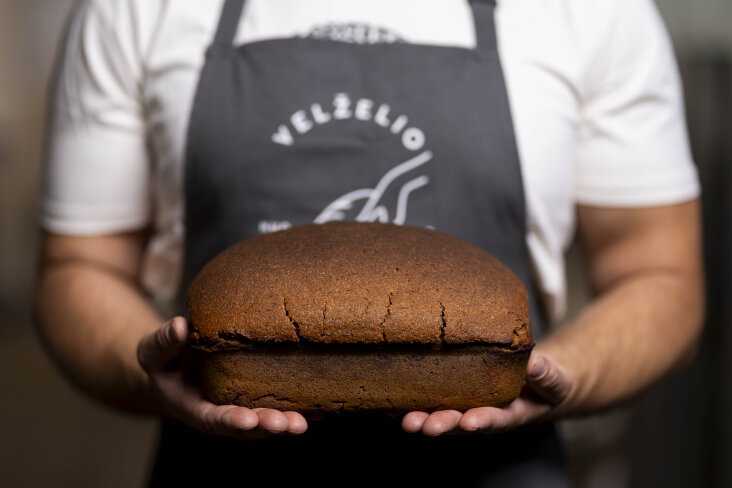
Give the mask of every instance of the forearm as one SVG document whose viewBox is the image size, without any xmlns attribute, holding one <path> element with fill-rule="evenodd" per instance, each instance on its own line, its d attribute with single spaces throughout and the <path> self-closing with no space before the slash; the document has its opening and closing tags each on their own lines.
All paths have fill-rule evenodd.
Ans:
<svg viewBox="0 0 732 488">
<path fill-rule="evenodd" d="M 704 305 L 700 273 L 658 268 L 629 275 L 606 290 L 577 317 L 537 346 L 537 350 L 545 352 L 568 368 L 574 378 L 574 386 L 562 409 L 567 414 L 587 412 L 607 407 L 631 397 L 691 358 L 695 351 L 702 325 Z"/>
<path fill-rule="evenodd" d="M 85 262 L 70 260 L 44 266 L 37 288 L 35 311 L 39 331 L 48 349 L 67 376 L 87 393 L 113 406 L 136 412 L 159 413 L 159 408 L 150 389 L 147 376 L 138 363 L 136 351 L 140 338 L 160 326 L 162 320 L 130 280 L 110 269 Z"/>
</svg>

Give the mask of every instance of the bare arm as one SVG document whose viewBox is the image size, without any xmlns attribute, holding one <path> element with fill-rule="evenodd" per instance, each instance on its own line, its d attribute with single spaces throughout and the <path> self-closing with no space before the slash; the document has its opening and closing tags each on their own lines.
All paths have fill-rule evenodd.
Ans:
<svg viewBox="0 0 732 488">
<path fill-rule="evenodd" d="M 139 289 L 137 281 L 144 237 L 142 232 L 110 236 L 72 237 L 48 234 L 44 237 L 39 279 L 36 293 L 35 308 L 36 321 L 47 348 L 65 373 L 77 386 L 109 404 L 128 410 L 147 413 L 162 413 L 151 392 L 148 379 L 137 360 L 136 351 L 138 343 L 143 336 L 159 328 L 163 321 L 148 303 Z"/>
<path fill-rule="evenodd" d="M 171 417 L 209 434 L 233 436 L 244 439 L 254 439 L 277 433 L 300 434 L 308 428 L 305 419 L 297 412 L 281 412 L 270 409 L 249 409 L 232 405 L 217 406 L 203 398 L 199 386 L 189 382 L 187 372 L 179 361 L 185 353 L 188 325 L 184 318 L 177 317 L 164 323 L 140 291 L 138 280 L 141 257 L 145 235 L 141 232 L 106 236 L 86 237 L 45 236 L 42 254 L 41 267 L 34 308 L 40 333 L 47 347 L 69 379 L 92 396 L 121 409 Z"/>
<path fill-rule="evenodd" d="M 700 222 L 698 200 L 682 204 L 649 208 L 618 209 L 585 207 L 578 208 L 579 229 L 586 248 L 589 273 L 596 297 L 578 317 L 536 346 L 527 369 L 527 384 L 534 394 L 521 396 L 505 408 L 481 407 L 464 412 L 442 411 L 433 413 L 413 412 L 404 417 L 404 430 L 434 435 L 458 431 L 479 432 L 496 432 L 545 419 L 594 411 L 617 404 L 642 390 L 664 375 L 688 362 L 694 354 L 702 327 L 704 304 L 702 267 L 700 252 Z"/>
<path fill-rule="evenodd" d="M 672 370 L 690 360 L 695 351 L 702 326 L 704 306 L 703 279 L 700 245 L 700 221 L 698 200 L 678 205 L 638 209 L 611 209 L 584 207 L 578 209 L 579 228 L 587 253 L 589 277 L 597 297 L 575 320 L 547 339 L 537 349 L 550 355 L 570 370 L 575 377 L 575 385 L 565 403 L 568 412 L 580 412 L 604 407 L 630 397 Z"/>
</svg>

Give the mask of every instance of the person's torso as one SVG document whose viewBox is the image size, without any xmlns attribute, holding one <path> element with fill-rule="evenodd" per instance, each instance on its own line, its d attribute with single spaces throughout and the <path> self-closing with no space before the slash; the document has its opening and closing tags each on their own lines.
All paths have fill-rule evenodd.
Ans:
<svg viewBox="0 0 732 488">
<path fill-rule="evenodd" d="M 563 298 L 562 253 L 572 229 L 572 155 L 578 112 L 577 94 L 581 86 L 580 56 L 572 49 L 571 19 L 557 2 L 530 9 L 528 2 L 499 4 L 496 14 L 498 44 L 502 59 L 523 173 L 528 219 L 528 240 L 540 285 L 553 302 L 561 304 Z M 213 35 L 221 2 L 178 1 L 169 3 L 160 17 L 154 42 L 147 57 L 145 95 L 155 168 L 155 231 L 147 256 L 145 280 L 149 288 L 173 295 L 180 278 L 182 253 L 183 225 L 182 174 L 185 137 L 194 91 L 204 59 L 205 50 Z M 234 42 L 242 43 L 294 36 L 325 38 L 347 43 L 392 42 L 468 48 L 475 46 L 475 34 L 468 2 L 445 1 L 427 2 L 337 2 L 318 0 L 309 2 L 252 0 L 247 5 Z M 276 230 L 277 221 L 263 226 L 262 231 Z"/>
<path fill-rule="evenodd" d="M 239 46 L 234 41 L 243 0 L 227 0 L 220 22 L 199 80 L 186 139 L 185 166 L 185 267 L 182 290 L 213 256 L 240 240 L 289 226 L 347 220 L 427 227 L 457 236 L 493 254 L 526 284 L 533 337 L 539 340 L 546 327 L 531 273 L 526 240 L 526 218 L 521 171 L 504 77 L 496 45 L 493 0 L 470 1 L 476 41 L 473 48 L 404 43 L 393 29 L 364 33 L 345 39 L 326 34 L 342 27 L 329 25 L 324 36 L 319 28 L 301 37 L 264 40 Z M 404 433 L 396 420 L 380 415 L 338 413 L 314 423 L 302 436 L 233 443 L 217 437 L 203 437 L 180 425 L 166 422 L 151 483 L 163 486 L 180 478 L 179 460 L 192 455 L 199 463 L 187 463 L 186 477 L 212 476 L 205 458 L 226 459 L 218 482 L 238 479 L 238 470 L 246 470 L 257 486 L 272 476 L 270 463 L 287 452 L 295 454 L 288 462 L 299 481 L 330 485 L 336 480 L 365 481 L 364 462 L 376 448 L 384 468 L 399 484 L 413 480 L 422 486 L 441 486 L 451 481 L 461 486 L 504 486 L 509 479 L 516 486 L 567 486 L 560 445 L 550 425 L 499 437 L 479 435 L 436 439 Z M 359 280 L 346 274 L 338 297 L 298 282 L 309 301 L 322 305 L 322 316 L 348 302 L 346 289 Z M 441 305 L 445 331 L 458 326 L 466 309 L 482 306 L 475 302 Z M 438 449 L 444 467 L 437 472 L 420 465 Z M 328 468 L 315 470 L 327 452 Z M 348 337 L 353 333 L 347 326 L 336 333 Z M 329 453 L 336 444 L 345 456 Z M 257 301 L 264 307 L 272 307 L 266 299 Z M 526 445 L 538 447 L 528 455 Z M 356 304 L 348 313 L 358 314 Z"/>
</svg>

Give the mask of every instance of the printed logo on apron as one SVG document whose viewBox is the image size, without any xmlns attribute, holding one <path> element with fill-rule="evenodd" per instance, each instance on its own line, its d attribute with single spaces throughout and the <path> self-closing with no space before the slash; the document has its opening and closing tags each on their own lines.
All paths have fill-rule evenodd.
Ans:
<svg viewBox="0 0 732 488">
<path fill-rule="evenodd" d="M 390 29 L 371 25 L 364 23 L 328 23 L 314 26 L 300 37 L 360 44 L 395 43 L 400 43 L 405 42 L 402 36 Z"/>
<path fill-rule="evenodd" d="M 430 180 L 428 175 L 421 172 L 421 167 L 433 159 L 433 154 L 426 146 L 426 136 L 420 128 L 410 125 L 407 114 L 392 115 L 390 104 L 378 103 L 368 97 L 352 100 L 347 92 L 334 93 L 330 108 L 318 102 L 311 103 L 309 108 L 294 111 L 287 122 L 280 124 L 271 137 L 273 143 L 284 146 L 292 146 L 312 131 L 326 130 L 326 124 L 336 124 L 340 121 L 354 119 L 373 124 L 383 128 L 383 137 L 395 137 L 399 139 L 403 148 L 414 155 L 403 161 L 398 161 L 376 181 L 364 182 L 373 186 L 350 190 L 327 205 L 314 219 L 313 223 L 323 223 L 331 221 L 354 220 L 362 222 L 390 222 L 401 226 L 406 222 L 410 194 L 428 184 Z M 286 220 L 260 220 L 258 227 L 260 234 L 290 228 L 291 223 Z M 395 190 L 399 193 L 393 205 L 381 201 L 384 194 Z"/>
</svg>

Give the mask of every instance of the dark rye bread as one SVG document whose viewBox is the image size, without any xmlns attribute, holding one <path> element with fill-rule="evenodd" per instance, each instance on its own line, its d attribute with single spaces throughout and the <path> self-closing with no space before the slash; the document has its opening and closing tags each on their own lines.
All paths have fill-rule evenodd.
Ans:
<svg viewBox="0 0 732 488">
<path fill-rule="evenodd" d="M 491 255 L 464 241 L 433 230 L 387 224 L 341 222 L 298 227 L 249 239 L 232 246 L 211 260 L 193 281 L 188 291 L 188 306 L 193 328 L 190 343 L 201 352 L 201 376 L 205 393 L 213 402 L 303 411 L 428 410 L 507 404 L 519 394 L 532 344 L 525 287 L 517 277 Z"/>
</svg>

